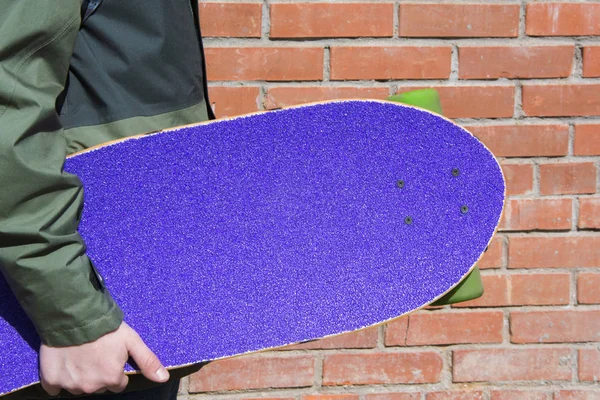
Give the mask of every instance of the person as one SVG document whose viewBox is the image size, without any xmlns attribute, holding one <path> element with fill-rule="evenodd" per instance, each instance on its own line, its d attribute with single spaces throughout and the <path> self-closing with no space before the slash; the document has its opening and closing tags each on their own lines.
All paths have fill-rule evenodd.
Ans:
<svg viewBox="0 0 600 400">
<path fill-rule="evenodd" d="M 208 104 L 206 75 L 196 1 L 186 0 L 83 0 L 63 0 L 47 1 L 19 0 L 0 3 L 0 270 L 21 305 L 33 323 L 40 337 L 40 380 L 44 390 L 30 391 L 22 396 L 106 394 L 124 392 L 111 398 L 171 399 L 176 397 L 179 377 L 194 370 L 168 372 L 135 331 L 124 322 L 124 317 L 85 251 L 85 245 L 76 229 L 83 205 L 83 188 L 78 178 L 62 171 L 66 155 L 88 147 L 124 137 L 215 118 Z M 137 363 L 143 374 L 128 378 L 122 370 L 129 356 Z"/>
</svg>

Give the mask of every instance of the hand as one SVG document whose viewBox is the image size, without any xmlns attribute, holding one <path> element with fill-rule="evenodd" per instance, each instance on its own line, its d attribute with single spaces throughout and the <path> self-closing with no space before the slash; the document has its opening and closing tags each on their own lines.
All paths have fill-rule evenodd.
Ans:
<svg viewBox="0 0 600 400">
<path fill-rule="evenodd" d="M 40 375 L 42 387 L 48 394 L 53 396 L 58 394 L 62 388 L 75 395 L 101 393 L 107 390 L 113 392 L 120 392 L 124 390 L 128 382 L 128 378 L 124 372 L 124 366 L 129 356 L 135 361 L 144 376 L 153 381 L 161 383 L 168 380 L 169 374 L 157 357 L 145 344 L 140 337 L 133 329 L 123 322 L 116 331 L 107 334 L 92 342 L 77 346 L 63 347 L 50 347 L 42 344 L 40 350 Z"/>
</svg>

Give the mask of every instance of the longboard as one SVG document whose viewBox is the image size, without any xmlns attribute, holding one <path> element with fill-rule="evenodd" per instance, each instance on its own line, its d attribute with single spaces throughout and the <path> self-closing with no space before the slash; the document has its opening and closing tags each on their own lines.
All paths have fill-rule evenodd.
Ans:
<svg viewBox="0 0 600 400">
<path fill-rule="evenodd" d="M 126 319 L 167 367 L 174 368 L 304 342 L 381 324 L 420 309 L 446 294 L 471 272 L 495 233 L 504 204 L 505 185 L 500 166 L 489 150 L 469 132 L 443 117 L 417 108 L 384 101 L 354 100 L 319 103 L 176 128 L 128 139 L 84 151 L 67 159 L 65 170 L 81 177 L 85 192 L 85 205 L 79 229 L 88 247 L 87 252 L 113 296 L 125 313 Z M 37 383 L 39 337 L 0 276 L 0 395 Z"/>
</svg>

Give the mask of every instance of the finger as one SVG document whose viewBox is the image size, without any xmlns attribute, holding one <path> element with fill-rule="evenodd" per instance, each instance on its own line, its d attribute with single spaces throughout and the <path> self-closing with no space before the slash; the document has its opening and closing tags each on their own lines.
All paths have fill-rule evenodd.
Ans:
<svg viewBox="0 0 600 400">
<path fill-rule="evenodd" d="M 123 391 L 126 387 L 129 381 L 129 379 L 127 375 L 123 374 L 121 380 L 115 385 L 111 385 L 107 386 L 107 388 L 110 392 L 119 393 Z"/>
<path fill-rule="evenodd" d="M 73 389 L 66 389 L 68 392 L 74 395 L 78 395 L 77 396 L 84 394 L 84 391 L 80 389 L 75 389 L 71 388 Z"/>
<path fill-rule="evenodd" d="M 53 385 L 48 383 L 44 380 L 42 378 L 41 383 L 41 385 L 44 390 L 51 396 L 56 396 L 60 393 L 61 389 L 61 387 L 57 385 Z"/>
<path fill-rule="evenodd" d="M 127 345 L 128 351 L 131 356 L 138 366 L 145 377 L 153 381 L 161 383 L 166 382 L 169 378 L 169 374 L 168 372 L 161 363 L 156 355 L 148 348 L 136 332 L 133 330 Z"/>
</svg>

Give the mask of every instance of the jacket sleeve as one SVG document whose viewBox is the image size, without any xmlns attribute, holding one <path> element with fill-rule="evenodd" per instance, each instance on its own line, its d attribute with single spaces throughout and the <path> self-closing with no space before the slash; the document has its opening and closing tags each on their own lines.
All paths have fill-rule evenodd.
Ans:
<svg viewBox="0 0 600 400">
<path fill-rule="evenodd" d="M 55 106 L 58 97 L 64 89 L 71 57 L 80 22 L 80 0 L 64 0 L 48 1 L 21 0 L 0 2 L 0 271 L 35 326 L 43 343 L 52 346 L 69 346 L 90 342 L 118 328 L 123 318 L 121 311 L 99 280 L 85 252 L 85 246 L 77 230 L 83 199 L 82 185 L 77 177 L 63 172 L 66 150 L 66 144 Z"/>
</svg>

